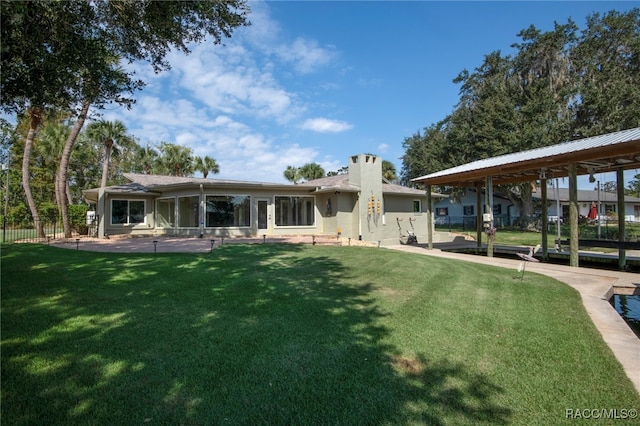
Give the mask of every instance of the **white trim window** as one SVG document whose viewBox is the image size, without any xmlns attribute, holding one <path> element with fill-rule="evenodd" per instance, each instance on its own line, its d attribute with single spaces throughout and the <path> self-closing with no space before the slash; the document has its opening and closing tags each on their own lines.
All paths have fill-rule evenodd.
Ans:
<svg viewBox="0 0 640 426">
<path fill-rule="evenodd" d="M 208 195 L 206 198 L 206 214 L 205 218 L 206 222 L 205 227 L 249 227 L 251 224 L 251 197 L 248 195 Z"/>
<path fill-rule="evenodd" d="M 133 225 L 146 223 L 146 217 L 145 213 L 146 209 L 145 200 L 112 199 L 111 202 L 111 225 Z"/>
<path fill-rule="evenodd" d="M 275 196 L 275 226 L 314 226 L 315 222 L 315 198 L 311 196 Z"/>
</svg>

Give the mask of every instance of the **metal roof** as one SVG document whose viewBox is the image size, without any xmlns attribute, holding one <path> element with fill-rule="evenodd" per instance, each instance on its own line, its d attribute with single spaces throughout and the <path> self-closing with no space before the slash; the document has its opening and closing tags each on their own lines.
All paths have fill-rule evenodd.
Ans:
<svg viewBox="0 0 640 426">
<path fill-rule="evenodd" d="M 547 179 L 568 176 L 567 165 L 576 163 L 578 175 L 593 173 L 613 171 L 619 168 L 631 169 L 640 167 L 640 127 L 602 135 L 553 145 L 480 160 L 412 179 L 412 181 L 433 185 L 472 186 L 483 181 L 485 177 L 492 176 L 494 184 L 539 180 L 542 173 Z"/>
</svg>

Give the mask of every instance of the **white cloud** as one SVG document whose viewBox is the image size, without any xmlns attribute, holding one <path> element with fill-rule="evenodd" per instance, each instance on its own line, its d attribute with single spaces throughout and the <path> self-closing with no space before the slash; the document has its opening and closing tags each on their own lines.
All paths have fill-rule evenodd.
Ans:
<svg viewBox="0 0 640 426">
<path fill-rule="evenodd" d="M 294 42 L 288 45 L 281 45 L 277 50 L 277 55 L 286 62 L 293 64 L 295 70 L 303 74 L 314 72 L 319 68 L 328 64 L 336 57 L 336 53 L 334 49 L 330 47 L 323 47 L 319 46 L 318 42 L 314 40 L 308 40 L 301 38 L 297 38 Z"/>
<path fill-rule="evenodd" d="M 379 144 L 377 148 L 378 148 L 378 152 L 381 154 L 384 154 L 388 152 L 389 146 L 388 144 L 382 143 L 383 144 Z"/>
<path fill-rule="evenodd" d="M 298 122 L 312 105 L 305 103 L 309 95 L 286 86 L 291 73 L 308 73 L 329 65 L 336 55 L 335 48 L 320 45 L 317 41 L 300 38 L 290 41 L 284 37 L 278 23 L 271 19 L 267 3 L 252 3 L 251 26 L 235 30 L 233 39 L 225 40 L 223 46 L 206 43 L 192 45 L 189 56 L 173 51 L 167 58 L 172 66 L 172 70 L 156 74 L 151 73 L 151 67 L 139 63 L 131 66 L 148 84 L 137 96 L 138 101 L 129 112 L 121 109 L 108 112 L 108 119 L 122 120 L 143 145 L 165 141 L 191 147 L 195 155 L 215 158 L 221 169 L 218 178 L 272 182 L 285 182 L 283 172 L 288 165 L 300 165 L 314 161 L 318 153 L 315 148 L 289 141 L 289 123 Z M 351 125 L 345 122 L 320 118 L 306 120 L 302 128 L 319 132 L 340 132 L 350 129 Z"/>
<path fill-rule="evenodd" d="M 302 125 L 302 129 L 309 130 L 322 133 L 336 133 L 345 131 L 351 129 L 353 126 L 347 122 L 322 118 L 315 118 L 311 119 L 307 119 Z"/>
</svg>

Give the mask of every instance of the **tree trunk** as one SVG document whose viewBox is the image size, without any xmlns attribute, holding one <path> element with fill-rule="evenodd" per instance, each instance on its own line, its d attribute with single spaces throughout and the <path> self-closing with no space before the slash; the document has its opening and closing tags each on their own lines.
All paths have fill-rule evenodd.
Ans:
<svg viewBox="0 0 640 426">
<path fill-rule="evenodd" d="M 106 188 L 109 168 L 110 159 L 112 151 L 113 146 L 113 142 L 110 138 L 105 141 L 105 157 L 103 163 L 102 173 L 101 180 L 101 187 L 102 189 Z"/>
<path fill-rule="evenodd" d="M 67 179 L 66 189 L 66 193 L 67 201 L 69 205 L 72 204 L 72 198 L 70 186 L 69 182 Z"/>
<path fill-rule="evenodd" d="M 40 109 L 35 107 L 30 110 L 30 126 L 25 143 L 22 166 L 22 182 L 26 200 L 30 210 L 39 238 L 45 238 L 45 235 L 43 225 L 40 220 L 39 216 L 31 190 L 30 181 L 30 162 L 31 152 L 37 131 L 42 119 L 42 113 Z"/>
<path fill-rule="evenodd" d="M 83 104 L 82 109 L 74 126 L 65 144 L 62 154 L 57 174 L 58 178 L 56 184 L 56 191 L 58 195 L 57 199 L 61 201 L 60 209 L 63 221 L 64 237 L 71 238 L 71 226 L 69 217 L 66 190 L 68 179 L 68 170 L 71 154 L 76 140 L 85 121 L 91 102 L 87 100 Z"/>
</svg>

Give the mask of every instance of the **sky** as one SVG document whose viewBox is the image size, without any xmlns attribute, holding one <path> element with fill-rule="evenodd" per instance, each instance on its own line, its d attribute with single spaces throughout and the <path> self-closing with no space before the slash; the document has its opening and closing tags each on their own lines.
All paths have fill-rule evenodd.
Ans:
<svg viewBox="0 0 640 426">
<path fill-rule="evenodd" d="M 168 56 L 172 70 L 155 75 L 149 65 L 138 63 L 130 65 L 148 85 L 136 95 L 137 103 L 129 110 L 113 106 L 103 111 L 103 120 L 121 120 L 142 145 L 155 145 L 164 141 L 191 147 L 195 155 L 215 157 L 221 172 L 212 178 L 284 183 L 283 171 L 290 165 L 298 167 L 311 162 L 319 163 L 327 172 L 346 166 L 350 155 L 372 153 L 392 162 L 400 174 L 404 139 L 443 119 L 452 112 L 459 99 L 459 85 L 452 82 L 462 70 L 472 71 L 481 65 L 485 55 L 498 50 L 505 54 L 513 53 L 511 45 L 520 41 L 518 33 L 531 25 L 543 31 L 552 30 L 555 22 L 563 24 L 571 17 L 580 28 L 584 25 L 586 16 L 595 12 L 626 11 L 638 6 L 637 2 L 559 1 L 442 2 L 432 1 L 249 1 L 251 26 L 238 28 L 222 45 L 196 44 L 189 55 L 173 52 Z M 594 189 L 585 178 L 579 178 L 580 189 Z M 596 177 L 602 181 L 615 180 L 615 174 Z M 628 180 L 638 171 L 628 171 Z"/>
</svg>

